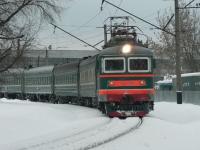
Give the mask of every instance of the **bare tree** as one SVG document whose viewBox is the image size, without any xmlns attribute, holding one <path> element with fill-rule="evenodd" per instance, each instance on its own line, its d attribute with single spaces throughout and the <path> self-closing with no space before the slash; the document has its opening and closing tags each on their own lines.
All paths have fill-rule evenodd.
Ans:
<svg viewBox="0 0 200 150">
<path fill-rule="evenodd" d="M 181 9 L 180 12 L 180 23 L 181 41 L 180 46 L 181 44 L 181 57 L 180 55 L 182 62 L 182 71 L 185 72 L 194 72 L 199 71 L 200 61 L 200 51 L 199 53 L 200 45 L 200 25 L 200 17 L 196 14 L 198 14 L 197 10 Z M 172 36 L 164 32 L 162 32 L 158 34 L 158 38 L 157 45 L 158 43 L 160 49 L 156 51 L 156 56 L 162 58 L 162 59 L 166 59 L 168 63 L 163 65 L 163 67 L 169 68 L 168 72 L 172 73 L 175 69 L 175 37 Z M 164 28 L 172 15 L 173 15 L 174 11 L 174 10 L 170 8 L 169 10 L 165 10 L 165 13 L 162 14 L 158 13 L 158 15 L 157 20 L 161 28 Z M 173 18 L 166 28 L 166 30 L 170 31 L 171 33 L 175 33 L 175 21 Z M 185 6 L 184 2 L 181 2 L 180 6 Z"/>
<path fill-rule="evenodd" d="M 23 55 L 24 51 L 30 48 L 34 42 L 36 34 L 39 29 L 40 25 L 45 21 L 50 22 L 55 22 L 54 18 L 59 15 L 59 14 L 61 10 L 60 8 L 56 6 L 56 0 L 1 0 L 0 5 L 0 72 L 2 72 L 13 66 L 21 57 Z"/>
</svg>

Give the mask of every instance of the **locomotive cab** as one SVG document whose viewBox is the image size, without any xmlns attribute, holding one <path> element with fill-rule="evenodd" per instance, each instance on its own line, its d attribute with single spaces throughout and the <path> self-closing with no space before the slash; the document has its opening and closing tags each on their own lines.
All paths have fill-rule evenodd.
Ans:
<svg viewBox="0 0 200 150">
<path fill-rule="evenodd" d="M 133 45 L 124 45 L 105 49 L 99 56 L 99 60 L 100 64 L 98 78 L 97 82 L 98 88 L 98 100 L 100 103 L 100 109 L 105 113 L 110 116 L 116 117 L 131 116 L 143 116 L 153 109 L 153 96 L 154 92 L 153 85 L 153 54 L 151 50 L 143 47 Z"/>
</svg>

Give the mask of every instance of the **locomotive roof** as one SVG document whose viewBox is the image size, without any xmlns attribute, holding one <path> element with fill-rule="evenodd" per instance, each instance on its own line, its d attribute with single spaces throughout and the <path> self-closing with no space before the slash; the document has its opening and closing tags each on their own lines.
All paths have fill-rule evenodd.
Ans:
<svg viewBox="0 0 200 150">
<path fill-rule="evenodd" d="M 89 56 L 93 56 L 99 53 L 98 51 L 94 50 L 47 50 L 49 51 L 43 50 L 28 50 L 30 51 L 26 51 L 24 55 L 26 56 L 24 57 L 38 58 L 38 57 L 42 58 L 46 58 L 47 54 L 48 56 L 48 58 L 75 58 L 73 59 L 81 58 Z"/>
<path fill-rule="evenodd" d="M 119 46 L 111 47 L 105 49 L 101 51 L 99 55 L 101 56 L 102 55 L 114 55 L 112 54 L 121 55 L 140 55 L 149 56 L 153 56 L 153 50 L 151 49 L 139 46 L 134 46 L 136 45 L 132 46 L 131 53 L 127 54 L 123 54 L 122 51 L 123 46 Z"/>
<path fill-rule="evenodd" d="M 59 70 L 63 71 L 66 69 L 76 69 L 79 63 L 79 61 L 75 62 L 67 63 L 64 64 L 56 65 L 54 69 L 55 71 Z M 62 69 L 63 69 L 64 70 L 62 70 Z"/>
<path fill-rule="evenodd" d="M 0 73 L 0 77 L 1 76 L 14 75 L 23 73 L 24 69 L 20 68 L 16 68 L 18 69 L 8 69 L 7 71 Z"/>
<path fill-rule="evenodd" d="M 25 69 L 25 73 L 39 73 L 48 72 L 52 72 L 54 67 L 55 66 L 42 66 L 44 67 L 39 67 L 33 68 L 26 70 Z"/>
</svg>

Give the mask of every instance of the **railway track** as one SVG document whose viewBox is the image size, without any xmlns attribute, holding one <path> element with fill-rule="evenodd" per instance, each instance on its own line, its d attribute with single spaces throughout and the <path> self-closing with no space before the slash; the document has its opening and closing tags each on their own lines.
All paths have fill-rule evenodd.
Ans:
<svg viewBox="0 0 200 150">
<path fill-rule="evenodd" d="M 137 129 L 141 126 L 143 121 L 142 118 L 141 118 L 136 125 L 126 131 L 119 134 L 115 136 L 111 137 L 111 138 L 98 143 L 96 143 L 92 145 L 88 146 L 84 148 L 78 149 L 81 150 L 87 150 L 92 149 L 97 147 L 108 143 L 114 140 L 116 140 L 116 139 L 121 137 Z"/>
<path fill-rule="evenodd" d="M 32 145 L 26 144 L 28 145 L 24 146 L 17 148 L 17 150 L 47 150 L 45 149 L 52 150 L 89 150 L 110 142 L 127 134 L 139 128 L 142 124 L 142 119 L 136 118 L 121 120 L 114 118 L 100 125 L 90 129 L 79 132 L 76 133 L 69 136 L 62 137 L 51 140 L 45 139 L 47 140 L 41 141 Z"/>
<path fill-rule="evenodd" d="M 136 118 L 129 118 L 125 120 L 121 120 L 117 118 L 111 119 L 105 119 L 105 118 L 102 120 L 95 124 L 97 125 L 92 124 L 91 126 L 84 129 L 79 129 L 72 132 L 66 131 L 63 130 L 61 135 L 60 133 L 50 134 L 46 136 L 39 137 L 28 140 L 23 141 L 18 143 L 17 147 L 13 147 L 9 145 L 10 146 L 3 148 L 6 150 L 60 150 L 87 150 L 95 148 L 102 145 L 113 141 L 139 128 L 142 124 L 142 119 Z M 83 125 L 85 124 L 80 124 Z"/>
</svg>

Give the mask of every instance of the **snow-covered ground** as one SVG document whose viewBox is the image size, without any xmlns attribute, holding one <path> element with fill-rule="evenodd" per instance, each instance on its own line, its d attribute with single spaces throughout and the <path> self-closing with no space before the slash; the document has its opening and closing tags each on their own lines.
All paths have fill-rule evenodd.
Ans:
<svg viewBox="0 0 200 150">
<path fill-rule="evenodd" d="M 116 118 L 110 119 L 103 115 L 96 109 L 89 108 L 71 105 L 66 105 L 41 103 L 37 103 L 26 101 L 0 99 L 0 150 L 46 150 L 50 149 L 59 150 L 74 150 L 87 149 L 92 147 L 96 150 L 134 150 L 132 149 L 142 150 L 200 150 L 200 144 L 199 140 L 200 136 L 200 106 L 189 104 L 176 105 L 176 103 L 160 102 L 155 103 L 155 111 L 151 112 L 148 116 L 144 118 L 141 126 L 133 131 L 132 128 L 138 123 L 139 119 L 137 118 L 129 118 L 125 120 L 121 120 Z M 124 135 L 119 136 L 122 133 L 127 133 Z M 101 145 L 96 148 L 95 145 Z"/>
</svg>

